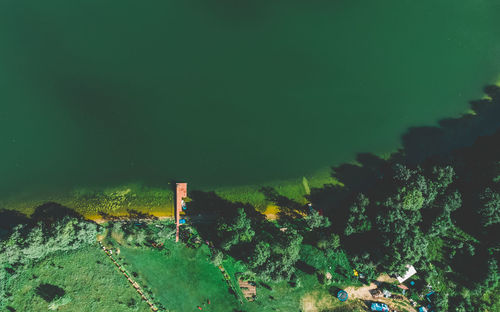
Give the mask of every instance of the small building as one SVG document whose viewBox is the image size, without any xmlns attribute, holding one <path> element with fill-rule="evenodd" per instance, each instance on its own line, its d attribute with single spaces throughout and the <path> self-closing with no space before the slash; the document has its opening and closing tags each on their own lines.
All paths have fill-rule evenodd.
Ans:
<svg viewBox="0 0 500 312">
<path fill-rule="evenodd" d="M 416 269 L 411 265 L 406 265 L 407 271 L 403 277 L 397 276 L 396 277 L 399 282 L 399 283 L 403 283 L 405 281 L 409 278 L 417 273 Z"/>
</svg>

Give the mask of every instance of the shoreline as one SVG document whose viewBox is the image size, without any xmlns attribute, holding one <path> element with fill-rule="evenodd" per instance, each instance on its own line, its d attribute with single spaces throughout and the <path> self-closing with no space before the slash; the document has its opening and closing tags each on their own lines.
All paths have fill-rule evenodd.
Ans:
<svg viewBox="0 0 500 312">
<path fill-rule="evenodd" d="M 102 188 L 78 187 L 68 192 L 61 193 L 53 192 L 47 195 L 39 194 L 32 196 L 24 194 L 20 196 L 13 195 L 0 201 L 1 209 L 18 211 L 28 216 L 32 214 L 36 208 L 44 204 L 53 202 L 74 210 L 90 220 L 102 222 L 106 219 L 101 213 L 108 214 L 113 217 L 123 217 L 129 215 L 129 210 L 154 216 L 160 218 L 172 218 L 174 214 L 174 193 L 168 186 L 164 188 L 144 186 L 140 183 L 123 183 L 125 184 Z M 320 188 L 328 184 L 343 185 L 332 177 L 330 168 L 323 168 L 308 176 L 298 177 L 294 179 L 280 180 L 253 185 L 231 186 L 214 188 L 194 189 L 203 192 L 212 192 L 224 200 L 252 205 L 260 212 L 266 215 L 271 219 L 275 218 L 279 207 L 267 200 L 260 190 L 264 187 L 269 187 L 274 189 L 280 194 L 300 203 L 306 204 L 307 189 Z"/>
<path fill-rule="evenodd" d="M 105 220 L 102 214 L 108 214 L 113 217 L 122 217 L 128 215 L 130 210 L 134 212 L 142 213 L 160 218 L 172 218 L 174 214 L 174 193 L 167 183 L 163 188 L 147 186 L 139 182 L 130 182 L 117 185 L 102 187 L 77 187 L 61 192 L 54 191 L 45 193 L 32 194 L 21 192 L 0 200 L 0 210 L 15 210 L 29 217 L 40 205 L 52 202 L 72 209 L 86 218 L 99 222 Z M 282 179 L 256 184 L 194 189 L 203 192 L 212 192 L 222 199 L 235 203 L 249 204 L 258 211 L 264 214 L 270 219 L 276 218 L 279 207 L 265 197 L 261 189 L 265 187 L 272 188 L 280 195 L 288 198 L 300 204 L 306 204 L 308 195 L 311 189 L 322 188 L 326 185 L 335 185 L 343 188 L 343 183 L 331 176 L 332 167 L 326 167 L 315 171 L 305 176 L 288 179 Z M 382 159 L 388 159 L 402 147 L 398 146 L 390 152 L 371 153 Z M 471 109 L 469 109 L 456 118 L 460 118 L 471 114 Z M 354 158 L 352 161 L 336 165 L 350 164 L 359 165 Z M 500 87 L 500 76 L 493 84 Z"/>
</svg>

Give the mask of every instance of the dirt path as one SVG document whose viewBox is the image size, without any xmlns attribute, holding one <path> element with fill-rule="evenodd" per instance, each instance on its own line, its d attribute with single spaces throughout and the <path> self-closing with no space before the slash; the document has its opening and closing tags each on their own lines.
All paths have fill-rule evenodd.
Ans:
<svg viewBox="0 0 500 312">
<path fill-rule="evenodd" d="M 355 298 L 367 301 L 381 302 L 387 304 L 390 308 L 392 310 L 402 311 L 400 307 L 404 307 L 405 311 L 417 312 L 416 310 L 405 296 L 403 300 L 397 300 L 383 297 L 377 298 L 372 297 L 370 290 L 377 289 L 377 286 L 374 282 L 369 285 L 360 287 L 348 287 L 344 289 L 348 294 L 350 298 Z M 396 280 L 386 275 L 382 275 L 377 278 L 377 281 L 390 283 Z"/>
<path fill-rule="evenodd" d="M 99 240 L 99 245 L 100 243 L 101 248 L 109 258 L 116 266 L 137 292 L 141 297 L 150 307 L 153 312 L 158 312 L 159 310 L 149 296 L 146 295 L 143 290 L 141 286 L 134 280 L 131 277 L 122 265 L 117 262 L 112 255 L 112 251 L 107 248 L 102 244 L 101 240 Z M 117 251 L 118 255 L 119 253 L 119 248 Z"/>
</svg>

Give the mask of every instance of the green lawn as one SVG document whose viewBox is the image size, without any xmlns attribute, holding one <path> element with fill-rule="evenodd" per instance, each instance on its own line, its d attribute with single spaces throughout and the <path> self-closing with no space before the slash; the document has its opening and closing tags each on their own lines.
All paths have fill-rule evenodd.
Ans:
<svg viewBox="0 0 500 312">
<path fill-rule="evenodd" d="M 151 249 L 120 246 L 120 263 L 126 263 L 127 271 L 137 273 L 137 280 L 141 285 L 146 286 L 154 293 L 156 300 L 160 302 L 170 311 L 199 311 L 196 307 L 201 306 L 204 311 L 244 311 L 248 312 L 295 311 L 363 311 L 363 304 L 358 301 L 351 301 L 347 303 L 341 303 L 335 296 L 334 287 L 320 284 L 316 275 L 307 274 L 301 271 L 297 272 L 299 283 L 294 287 L 287 282 L 273 283 L 262 283 L 257 279 L 257 300 L 240 304 L 234 295 L 230 293 L 219 269 L 209 262 L 209 252 L 207 246 L 203 245 L 197 249 L 188 248 L 182 243 L 176 244 L 167 240 L 165 251 L 160 251 Z M 224 261 L 223 265 L 229 274 L 238 292 L 236 273 L 246 271 L 245 266 L 229 258 Z M 208 298 L 212 304 L 206 304 Z"/>
<path fill-rule="evenodd" d="M 71 301 L 59 307 L 56 311 L 87 312 L 101 311 L 112 312 L 130 312 L 134 311 L 143 312 L 150 311 L 149 307 L 141 299 L 137 293 L 109 259 L 96 245 L 68 253 L 54 254 L 20 273 L 18 277 L 12 281 L 10 292 L 12 293 L 10 307 L 21 312 L 49 311 L 49 303 L 36 294 L 36 288 L 41 284 L 47 283 L 62 288 Z"/>
<path fill-rule="evenodd" d="M 139 284 L 148 292 L 152 293 L 155 301 L 160 303 L 171 312 L 197 311 L 200 305 L 204 311 L 230 312 L 237 311 L 253 312 L 290 311 L 338 311 L 363 311 L 362 303 L 350 300 L 349 303 L 340 303 L 335 297 L 335 287 L 320 284 L 316 275 L 297 271 L 296 285 L 287 282 L 265 283 L 257 279 L 257 299 L 253 302 L 244 301 L 242 305 L 229 290 L 219 269 L 209 261 L 209 249 L 205 244 L 198 248 L 189 248 L 182 244 L 167 240 L 163 251 L 148 247 L 116 246 L 121 250 L 119 256 L 115 255 Z M 145 312 L 150 310 L 113 264 L 96 245 L 69 253 L 54 254 L 21 272 L 11 285 L 12 300 L 9 305 L 17 311 L 49 311 L 49 304 L 36 293 L 36 288 L 41 284 L 51 284 L 63 289 L 70 301 L 59 307 L 57 311 L 91 312 L 96 311 L 126 312 L 131 311 Z M 222 262 L 238 292 L 236 274 L 246 272 L 245 266 L 229 257 Z"/>
<path fill-rule="evenodd" d="M 143 248 L 120 247 L 120 256 L 126 264 L 127 271 L 138 273 L 137 280 L 143 286 L 147 285 L 153 292 L 157 301 L 161 302 L 170 312 L 199 311 L 197 307 L 201 306 L 204 311 L 232 311 L 240 305 L 234 295 L 230 294 L 227 286 L 219 269 L 209 262 L 209 253 L 207 245 L 197 249 L 190 249 L 179 243 L 167 242 L 165 250 L 161 251 Z M 206 304 L 209 299 L 211 304 Z"/>
</svg>

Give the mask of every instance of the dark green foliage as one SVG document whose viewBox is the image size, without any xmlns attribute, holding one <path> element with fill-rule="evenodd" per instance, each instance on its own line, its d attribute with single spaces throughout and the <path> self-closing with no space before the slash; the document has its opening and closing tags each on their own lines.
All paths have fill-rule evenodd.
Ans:
<svg viewBox="0 0 500 312">
<path fill-rule="evenodd" d="M 76 250 L 52 254 L 37 262 L 18 269 L 15 278 L 12 275 L 8 291 L 10 293 L 8 305 L 20 312 L 57 311 L 85 312 L 90 311 L 144 312 L 151 311 L 148 305 L 138 297 L 137 293 L 100 248 L 96 246 L 90 246 Z M 48 302 L 39 295 L 36 290 L 42 284 L 53 285 L 64 290 L 65 294 Z M 131 298 L 135 298 L 135 305 L 131 308 L 127 304 Z M 0 311 L 10 311 L 5 307 L 0 307 Z M 54 289 L 54 293 L 63 294 L 58 290 Z"/>
<path fill-rule="evenodd" d="M 37 295 L 38 295 L 46 301 L 50 303 L 51 302 L 56 299 L 63 297 L 65 294 L 65 290 L 55 285 L 44 283 L 42 283 L 37 287 L 35 291 Z"/>
<path fill-rule="evenodd" d="M 252 228 L 251 220 L 242 208 L 239 208 L 236 215 L 232 218 L 227 219 L 223 219 L 219 222 L 218 229 L 218 235 L 222 240 L 221 244 L 221 248 L 227 251 L 232 248 L 232 246 L 239 244 L 241 242 L 250 242 L 255 234 L 255 232 Z"/>
<path fill-rule="evenodd" d="M 498 266 L 498 262 L 495 258 L 490 258 L 487 263 L 487 267 L 484 275 L 484 279 L 480 282 L 477 289 L 482 292 L 494 289 L 498 287 L 499 286 L 500 278 L 499 270 Z"/>
<path fill-rule="evenodd" d="M 52 224 L 47 224 L 40 222 L 33 227 L 26 225 L 20 225 L 16 227 L 11 235 L 7 240 L 0 243 L 0 263 L 11 265 L 26 264 L 40 259 L 51 253 L 59 251 L 64 251 L 77 249 L 96 242 L 97 226 L 95 223 L 81 220 L 69 217 L 64 217 L 63 219 Z"/>
<path fill-rule="evenodd" d="M 352 234 L 366 232 L 370 230 L 372 225 L 371 224 L 366 213 L 366 209 L 369 204 L 369 200 L 363 193 L 359 194 L 354 202 L 351 206 L 349 210 L 349 216 L 346 227 L 344 233 L 348 236 Z"/>
<path fill-rule="evenodd" d="M 500 223 L 500 194 L 496 192 L 489 188 L 486 188 L 480 197 L 482 203 L 482 207 L 480 208 L 479 213 L 481 217 L 481 221 L 482 225 L 486 227 Z"/>
<path fill-rule="evenodd" d="M 317 228 L 325 228 L 330 226 L 331 222 L 325 217 L 319 214 L 319 212 L 315 210 L 313 210 L 305 219 L 306 225 L 309 230 L 313 230 Z"/>
<path fill-rule="evenodd" d="M 441 293 L 436 293 L 435 294 L 432 299 L 432 303 L 435 308 L 436 312 L 444 312 L 450 310 L 448 309 L 449 303 L 449 297 L 447 293 Z"/>
<path fill-rule="evenodd" d="M 433 236 L 443 236 L 447 231 L 451 229 L 454 225 L 451 214 L 462 206 L 462 201 L 461 196 L 458 190 L 444 196 L 442 201 L 436 203 L 436 209 L 442 209 L 440 214 L 433 222 L 429 234 Z"/>
<path fill-rule="evenodd" d="M 333 233 L 323 239 L 320 239 L 317 244 L 318 248 L 324 250 L 325 252 L 329 252 L 334 251 L 340 247 L 340 239 L 339 235 Z"/>
<path fill-rule="evenodd" d="M 428 240 L 430 237 L 423 233 L 423 225 L 431 223 L 429 232 L 435 236 L 444 233 L 453 226 L 450 214 L 461 206 L 461 195 L 456 191 L 447 191 L 455 176 L 454 171 L 450 166 L 442 167 L 433 167 L 429 173 L 419 168 L 414 169 L 398 164 L 393 167 L 391 184 L 387 184 L 384 197 L 378 204 L 380 211 L 376 219 L 377 230 L 381 233 L 385 254 L 383 263 L 389 272 L 403 274 L 406 270 L 405 265 L 417 263 L 422 260 L 427 251 Z M 433 216 L 433 221 L 423 218 L 424 213 L 427 217 Z"/>
<path fill-rule="evenodd" d="M 212 250 L 211 257 L 211 262 L 216 266 L 218 266 L 222 264 L 224 254 L 223 256 L 223 254 L 220 250 L 216 249 L 214 250 Z"/>
<path fill-rule="evenodd" d="M 255 268 L 263 266 L 268 260 L 271 255 L 271 250 L 270 246 L 267 242 L 261 241 L 257 243 L 257 244 L 254 251 L 249 260 L 249 264 L 251 268 Z"/>
<path fill-rule="evenodd" d="M 272 281 L 289 280 L 295 269 L 295 264 L 299 259 L 299 254 L 303 237 L 294 230 L 290 229 L 286 231 L 279 231 L 271 244 L 270 243 L 268 248 L 266 244 L 258 244 L 252 260 L 251 265 L 263 280 L 268 281 Z M 269 253 L 269 256 L 266 261 L 265 259 Z"/>
<path fill-rule="evenodd" d="M 368 252 L 364 252 L 363 254 L 352 257 L 351 260 L 355 269 L 359 272 L 364 275 L 367 280 L 371 280 L 376 278 L 376 264 L 373 262 L 372 257 Z"/>
</svg>

